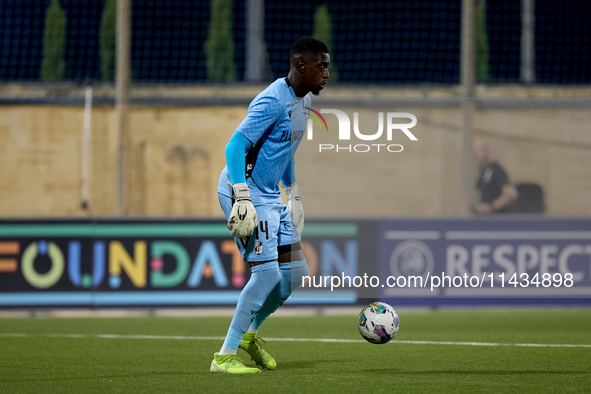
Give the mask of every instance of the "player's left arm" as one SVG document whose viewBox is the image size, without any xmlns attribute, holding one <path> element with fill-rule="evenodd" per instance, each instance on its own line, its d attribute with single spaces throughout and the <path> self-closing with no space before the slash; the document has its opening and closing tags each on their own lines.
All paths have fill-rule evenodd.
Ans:
<svg viewBox="0 0 591 394">
<path fill-rule="evenodd" d="M 299 233 L 302 233 L 304 226 L 304 211 L 295 177 L 295 159 L 292 157 L 290 164 L 287 168 L 282 178 L 282 182 L 288 203 L 288 209 L 289 209 L 292 222 L 296 227 Z"/>
<path fill-rule="evenodd" d="M 236 131 L 225 148 L 227 166 L 232 190 L 233 203 L 232 210 L 228 218 L 228 228 L 231 232 L 231 236 L 244 239 L 252 234 L 258 223 L 257 219 L 256 210 L 253 206 L 245 176 L 245 154 L 252 145 L 251 141 Z"/>
</svg>

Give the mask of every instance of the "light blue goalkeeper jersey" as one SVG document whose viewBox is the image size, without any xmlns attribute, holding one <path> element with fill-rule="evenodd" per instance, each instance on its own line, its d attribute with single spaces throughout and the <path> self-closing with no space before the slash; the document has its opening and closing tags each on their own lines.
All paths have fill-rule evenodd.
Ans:
<svg viewBox="0 0 591 394">
<path fill-rule="evenodd" d="M 302 99 L 296 97 L 292 88 L 289 84 L 287 78 L 279 78 L 254 98 L 249 106 L 247 115 L 236 130 L 253 143 L 246 155 L 246 163 L 245 174 L 252 196 L 259 195 L 267 195 L 280 196 L 279 184 L 285 172 L 289 171 L 293 156 L 305 133 L 307 120 L 306 109 L 311 107 L 311 100 L 308 94 Z M 231 190 L 226 183 L 228 179 L 227 168 L 223 169 L 218 186 L 218 192 L 231 196 Z"/>
</svg>

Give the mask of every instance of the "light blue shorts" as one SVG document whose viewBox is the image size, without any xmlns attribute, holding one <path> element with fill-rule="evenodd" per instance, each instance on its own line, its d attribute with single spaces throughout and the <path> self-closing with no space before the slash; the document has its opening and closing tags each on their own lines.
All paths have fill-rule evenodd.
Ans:
<svg viewBox="0 0 591 394">
<path fill-rule="evenodd" d="M 278 203 L 269 203 L 261 202 L 253 196 L 253 204 L 257 214 L 258 226 L 245 244 L 238 238 L 234 238 L 245 262 L 258 262 L 278 260 L 278 247 L 299 242 L 301 240 L 301 236 L 292 224 L 289 211 L 286 205 L 281 201 Z M 219 201 L 225 216 L 227 220 L 232 210 L 232 198 L 218 192 Z"/>
</svg>

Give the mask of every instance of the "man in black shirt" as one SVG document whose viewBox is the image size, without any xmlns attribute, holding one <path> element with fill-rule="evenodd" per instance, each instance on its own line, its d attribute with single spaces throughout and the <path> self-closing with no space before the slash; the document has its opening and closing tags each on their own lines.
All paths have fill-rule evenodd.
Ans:
<svg viewBox="0 0 591 394">
<path fill-rule="evenodd" d="M 509 183 L 509 180 L 506 172 L 495 160 L 493 146 L 491 142 L 485 139 L 477 139 L 474 144 L 474 154 L 479 166 L 479 174 L 476 186 L 475 204 L 473 208 L 474 212 L 479 214 L 498 213 L 506 212 L 508 207 L 517 199 L 518 193 L 515 187 Z"/>
</svg>

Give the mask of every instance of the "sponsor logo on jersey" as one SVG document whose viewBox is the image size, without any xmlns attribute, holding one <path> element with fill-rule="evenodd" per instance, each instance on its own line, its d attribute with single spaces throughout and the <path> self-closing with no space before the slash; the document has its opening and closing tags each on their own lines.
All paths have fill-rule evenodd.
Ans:
<svg viewBox="0 0 591 394">
<path fill-rule="evenodd" d="M 255 241 L 254 246 L 254 250 L 257 255 L 261 255 L 263 251 L 263 245 L 262 241 Z"/>
</svg>

